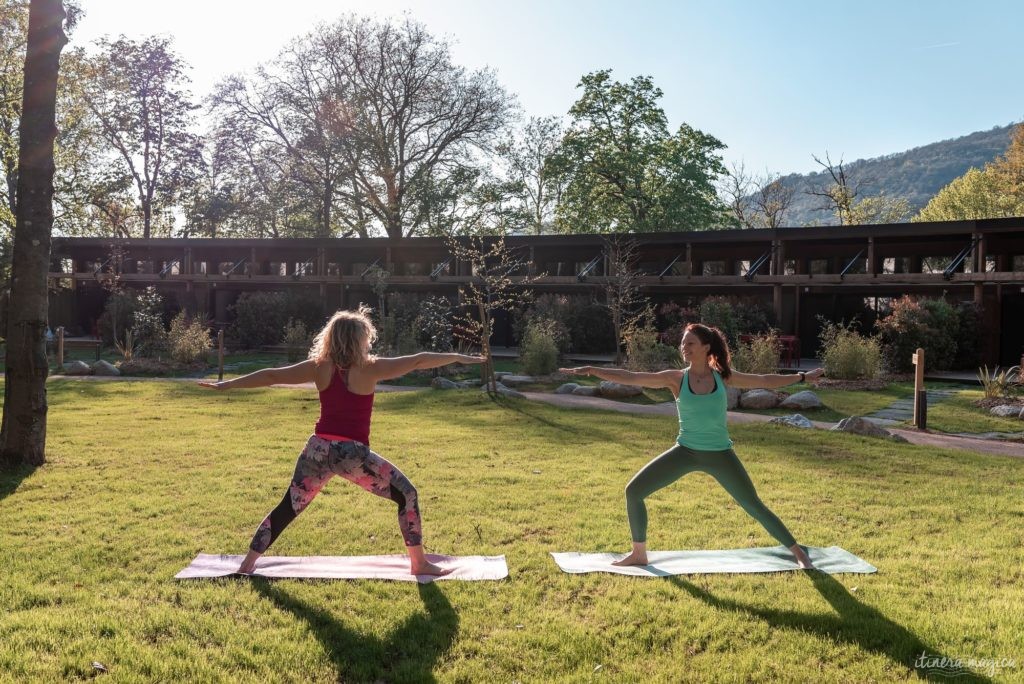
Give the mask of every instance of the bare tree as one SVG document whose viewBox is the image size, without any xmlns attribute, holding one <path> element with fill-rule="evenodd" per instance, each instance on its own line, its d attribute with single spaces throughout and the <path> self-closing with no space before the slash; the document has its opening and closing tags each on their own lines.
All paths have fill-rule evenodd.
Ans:
<svg viewBox="0 0 1024 684">
<path fill-rule="evenodd" d="M 48 370 L 45 346 L 48 297 L 47 287 L 53 219 L 54 142 L 56 137 L 56 103 L 60 53 L 67 41 L 63 28 L 66 14 L 61 0 L 32 0 L 30 8 L 19 136 L 19 151 L 15 233 L 12 263 L 12 285 L 6 335 L 7 340 L 5 396 L 0 441 L 0 464 L 7 466 L 27 465 L 36 466 L 45 462 L 47 402 L 45 382 Z"/>
<path fill-rule="evenodd" d="M 134 183 L 142 219 L 142 237 L 149 238 L 152 233 L 155 209 L 172 203 L 182 188 L 194 178 L 201 161 L 198 140 L 190 131 L 193 121 L 192 113 L 195 108 L 185 87 L 188 80 L 185 74 L 186 65 L 172 51 L 169 37 L 151 37 L 139 42 L 122 37 L 116 41 L 100 41 L 101 54 L 94 58 L 92 72 L 88 75 L 86 101 L 117 161 L 111 175 L 122 174 Z"/>
<path fill-rule="evenodd" d="M 758 227 L 756 224 L 752 199 L 752 194 L 754 190 L 754 180 L 751 175 L 746 169 L 743 162 L 734 162 L 728 168 L 727 172 L 719 178 L 719 192 L 730 213 L 740 227 L 750 229 Z"/>
<path fill-rule="evenodd" d="M 604 279 L 605 305 L 611 317 L 616 341 L 616 364 L 622 364 L 622 350 L 627 332 L 641 319 L 647 314 L 647 299 L 641 294 L 640 281 L 643 273 L 636 268 L 638 246 L 635 240 L 616 238 L 606 238 L 604 252 L 609 271 Z"/>
<path fill-rule="evenodd" d="M 783 226 L 787 212 L 792 204 L 794 195 L 794 188 L 786 185 L 778 174 L 767 172 L 764 176 L 757 179 L 755 183 L 756 190 L 753 194 L 752 200 L 758 215 L 758 220 L 762 227 L 773 229 Z"/>
<path fill-rule="evenodd" d="M 503 237 L 493 238 L 476 236 L 460 240 L 454 239 L 449 242 L 449 249 L 457 260 L 467 263 L 471 267 L 472 278 L 469 283 L 459 288 L 460 302 L 467 310 L 455 316 L 456 336 L 473 345 L 479 345 L 482 355 L 487 359 L 481 368 L 481 373 L 490 393 L 495 394 L 497 390 L 491 353 L 490 340 L 493 330 L 493 315 L 500 310 L 511 311 L 527 304 L 532 298 L 531 284 L 542 276 L 530 273 L 530 263 L 507 246 Z"/>
<path fill-rule="evenodd" d="M 832 211 L 839 221 L 840 225 L 847 225 L 851 223 L 853 206 L 860 193 L 863 180 L 853 181 L 848 177 L 841 158 L 838 163 L 833 163 L 827 151 L 824 163 L 817 155 L 812 155 L 814 161 L 824 168 L 832 182 L 826 181 L 826 185 L 818 184 L 807 190 L 808 194 L 823 198 L 821 209 Z"/>
<path fill-rule="evenodd" d="M 296 177 L 305 183 L 308 196 L 316 203 L 321 233 L 331 236 L 338 226 L 364 237 L 379 229 L 392 238 L 416 233 L 415 189 L 429 178 L 457 169 L 472 149 L 489 149 L 495 137 L 505 127 L 510 109 L 509 98 L 490 71 L 467 72 L 452 62 L 448 44 L 430 35 L 423 26 L 409 19 L 395 22 L 348 16 L 333 24 L 321 26 L 291 44 L 275 61 L 259 69 L 253 79 L 236 77 L 223 82 L 213 99 L 219 108 L 261 126 L 265 134 L 262 142 L 295 160 Z"/>
</svg>

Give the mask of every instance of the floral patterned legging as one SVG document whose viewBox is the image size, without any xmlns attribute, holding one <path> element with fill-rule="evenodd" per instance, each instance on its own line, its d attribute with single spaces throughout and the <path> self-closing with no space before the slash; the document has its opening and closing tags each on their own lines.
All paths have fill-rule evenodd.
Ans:
<svg viewBox="0 0 1024 684">
<path fill-rule="evenodd" d="M 390 499 L 398 505 L 399 526 L 406 546 L 416 546 L 422 544 L 422 530 L 416 489 L 404 474 L 389 462 L 360 442 L 352 441 L 332 441 L 313 435 L 308 441 L 297 461 L 292 481 L 280 504 L 267 516 L 259 527 L 250 545 L 252 551 L 264 553 L 288 524 L 303 511 L 331 477 L 338 475 L 379 496 Z"/>
</svg>

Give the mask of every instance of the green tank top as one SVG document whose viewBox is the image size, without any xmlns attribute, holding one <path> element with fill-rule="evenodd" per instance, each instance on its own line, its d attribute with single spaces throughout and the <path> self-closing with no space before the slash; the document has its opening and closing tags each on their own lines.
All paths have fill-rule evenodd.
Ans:
<svg viewBox="0 0 1024 684">
<path fill-rule="evenodd" d="M 726 421 L 728 401 L 726 388 L 718 372 L 714 370 L 715 390 L 705 395 L 696 395 L 690 390 L 687 369 L 683 375 L 678 394 L 677 404 L 679 424 L 678 444 L 699 451 L 720 451 L 729 449 L 733 446 L 727 430 Z"/>
</svg>

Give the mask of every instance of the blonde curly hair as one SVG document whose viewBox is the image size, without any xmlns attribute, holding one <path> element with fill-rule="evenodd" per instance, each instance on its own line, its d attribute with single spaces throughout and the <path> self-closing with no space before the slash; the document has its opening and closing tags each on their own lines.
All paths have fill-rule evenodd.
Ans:
<svg viewBox="0 0 1024 684">
<path fill-rule="evenodd" d="M 323 328 L 314 338 L 308 358 L 319 364 L 329 360 L 341 369 L 365 365 L 372 357 L 365 351 L 377 340 L 377 331 L 370 317 L 371 309 L 361 304 L 357 310 L 339 310 L 329 319 Z"/>
</svg>

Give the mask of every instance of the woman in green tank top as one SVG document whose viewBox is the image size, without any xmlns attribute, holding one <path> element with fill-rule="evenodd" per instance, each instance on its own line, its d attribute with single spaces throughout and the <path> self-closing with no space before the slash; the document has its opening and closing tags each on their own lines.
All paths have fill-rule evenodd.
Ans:
<svg viewBox="0 0 1024 684">
<path fill-rule="evenodd" d="M 691 472 L 706 472 L 717 480 L 745 511 L 761 523 L 770 534 L 790 549 L 801 568 L 813 568 L 804 550 L 774 513 L 761 501 L 749 476 L 733 450 L 726 426 L 727 386 L 742 389 L 765 388 L 774 389 L 805 381 L 815 382 L 823 373 L 821 368 L 793 375 L 772 374 L 758 375 L 737 372 L 730 368 L 730 354 L 724 337 L 718 329 L 699 324 L 690 324 L 686 329 L 679 348 L 687 368 L 648 373 L 588 366 L 560 370 L 571 375 L 591 375 L 605 380 L 657 389 L 669 389 L 676 398 L 679 418 L 679 432 L 676 445 L 650 462 L 635 475 L 626 487 L 626 503 L 633 544 L 631 553 L 613 564 L 620 565 L 647 565 L 646 538 L 647 522 L 646 497 Z"/>
</svg>

